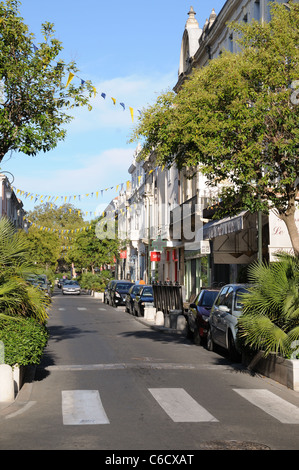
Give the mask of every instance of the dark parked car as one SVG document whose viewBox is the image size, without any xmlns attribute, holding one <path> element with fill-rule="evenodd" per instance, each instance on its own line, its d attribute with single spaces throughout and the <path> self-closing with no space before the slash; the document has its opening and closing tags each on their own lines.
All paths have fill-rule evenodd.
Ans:
<svg viewBox="0 0 299 470">
<path fill-rule="evenodd" d="M 195 299 L 194 302 L 189 305 L 189 309 L 187 314 L 188 328 L 189 332 L 193 337 L 194 342 L 199 345 L 206 341 L 208 329 L 209 329 L 209 321 L 210 311 L 215 300 L 219 292 L 219 289 L 202 289 Z"/>
<path fill-rule="evenodd" d="M 154 288 L 150 285 L 143 285 L 141 289 L 135 297 L 134 301 L 133 314 L 139 317 L 144 316 L 144 309 L 146 304 L 154 304 L 153 289 Z"/>
<path fill-rule="evenodd" d="M 126 295 L 125 305 L 126 307 L 126 311 L 132 314 L 133 314 L 134 301 L 135 297 L 139 292 L 142 288 L 142 285 L 136 284 L 132 286 L 131 286 L 127 294 Z"/>
<path fill-rule="evenodd" d="M 52 291 L 51 292 L 52 287 L 51 283 L 48 279 L 46 275 L 40 274 L 34 275 L 36 274 L 32 274 L 27 277 L 27 282 L 34 286 L 39 288 L 42 292 L 44 292 L 46 296 L 51 297 Z"/>
<path fill-rule="evenodd" d="M 115 307 L 123 305 L 125 305 L 126 295 L 128 291 L 133 284 L 132 282 L 128 281 L 116 281 L 113 285 L 111 290 L 110 297 L 110 305 L 114 306 Z"/>
<path fill-rule="evenodd" d="M 106 303 L 111 305 L 110 301 L 111 297 L 111 292 L 113 285 L 118 281 L 114 280 L 110 280 L 107 286 L 107 290 L 105 290 L 104 301 Z"/>
<path fill-rule="evenodd" d="M 237 343 L 237 327 L 238 319 L 242 313 L 242 294 L 247 293 L 248 291 L 248 285 L 244 284 L 228 284 L 221 289 L 212 307 L 209 320 L 210 326 L 208 333 L 207 346 L 209 350 L 213 350 L 215 344 L 216 344 L 229 351 L 230 358 L 233 360 L 238 359 L 240 354 Z"/>
</svg>

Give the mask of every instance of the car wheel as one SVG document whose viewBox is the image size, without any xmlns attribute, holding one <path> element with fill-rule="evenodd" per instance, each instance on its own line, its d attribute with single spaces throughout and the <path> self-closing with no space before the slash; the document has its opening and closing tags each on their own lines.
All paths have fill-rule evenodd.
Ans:
<svg viewBox="0 0 299 470">
<path fill-rule="evenodd" d="M 211 330 L 209 328 L 207 335 L 207 349 L 210 351 L 214 351 L 215 348 L 213 339 L 212 338 Z"/>
</svg>

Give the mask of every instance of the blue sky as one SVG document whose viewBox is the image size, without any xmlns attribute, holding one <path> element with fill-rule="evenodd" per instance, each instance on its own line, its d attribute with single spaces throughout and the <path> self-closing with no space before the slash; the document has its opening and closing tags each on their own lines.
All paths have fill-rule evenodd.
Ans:
<svg viewBox="0 0 299 470">
<path fill-rule="evenodd" d="M 54 23 L 57 38 L 62 42 L 64 48 L 60 56 L 66 62 L 74 60 L 80 71 L 77 76 L 91 81 L 99 93 L 91 103 L 94 110 L 76 109 L 75 118 L 67 127 L 67 137 L 53 151 L 30 157 L 17 153 L 7 155 L 1 163 L 1 170 L 11 172 L 14 176 L 14 186 L 29 193 L 59 197 L 56 204 L 62 201 L 61 197 L 79 195 L 81 200 L 72 198 L 70 202 L 77 208 L 87 213 L 88 219 L 101 212 L 117 194 L 116 186 L 129 180 L 128 169 L 132 161 L 136 144 L 127 144 L 133 125 L 128 107 L 133 107 L 136 122 L 139 109 L 154 103 L 160 93 L 173 88 L 177 80 L 182 37 L 191 4 L 195 10 L 199 26 L 203 27 L 213 8 L 218 14 L 226 0 L 201 1 L 197 0 L 152 0 L 141 2 L 137 0 L 115 0 L 111 2 L 100 0 L 54 0 L 50 2 L 37 0 L 22 0 L 19 11 L 35 37 L 37 44 L 41 40 L 40 25 L 46 21 Z M 32 210 L 35 198 L 31 202 L 28 198 L 23 200 L 25 210 Z M 115 189 L 104 191 L 101 196 L 101 190 L 111 187 Z M 107 96 L 105 100 L 100 96 L 103 91 Z M 112 102 L 111 97 L 116 98 L 116 106 Z M 125 103 L 126 111 L 119 105 Z M 94 196 L 99 190 L 99 198 Z M 93 197 L 84 195 L 93 193 Z"/>
</svg>

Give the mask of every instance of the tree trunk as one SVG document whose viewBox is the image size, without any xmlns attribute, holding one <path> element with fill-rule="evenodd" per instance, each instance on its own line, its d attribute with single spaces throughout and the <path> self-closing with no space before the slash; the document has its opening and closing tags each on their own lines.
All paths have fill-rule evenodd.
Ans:
<svg viewBox="0 0 299 470">
<path fill-rule="evenodd" d="M 295 256 L 299 258 L 299 229 L 297 226 L 295 216 L 296 212 L 295 203 L 292 207 L 292 209 L 283 214 L 278 215 L 285 223 L 287 228 L 294 251 Z"/>
</svg>

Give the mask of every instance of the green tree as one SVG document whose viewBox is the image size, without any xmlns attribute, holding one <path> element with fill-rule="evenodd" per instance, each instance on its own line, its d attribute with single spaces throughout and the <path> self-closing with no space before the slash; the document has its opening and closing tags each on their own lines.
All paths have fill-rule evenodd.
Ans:
<svg viewBox="0 0 299 470">
<path fill-rule="evenodd" d="M 67 88 L 66 81 L 70 73 L 75 75 L 78 71 L 75 62 L 65 64 L 58 56 L 63 48 L 61 43 L 54 36 L 54 29 L 53 24 L 47 22 L 42 25 L 43 42 L 36 45 L 34 36 L 28 29 L 18 11 L 19 1 L 15 0 L 0 1 L 0 82 L 1 86 L 0 107 L 0 162 L 8 151 L 19 151 L 33 156 L 42 151 L 46 152 L 56 147 L 57 143 L 65 138 L 66 132 L 62 127 L 72 119 L 69 111 L 71 107 L 89 105 L 89 99 L 94 91 L 90 82 L 86 81 L 83 85 L 75 86 L 72 81 Z"/>
<path fill-rule="evenodd" d="M 298 101 L 291 87 L 299 77 L 299 7 L 297 3 L 289 2 L 290 10 L 272 1 L 272 20 L 268 23 L 253 22 L 249 24 L 232 24 L 231 28 L 241 36 L 239 42 L 241 49 L 239 54 L 224 53 L 205 67 L 194 70 L 177 95 L 172 92 L 162 94 L 155 104 L 144 110 L 142 117 L 130 140 L 144 139 L 143 159 L 155 148 L 158 164 L 175 165 L 179 168 L 191 167 L 205 174 L 210 185 L 216 186 L 223 185 L 221 197 L 223 202 L 216 216 L 236 213 L 243 209 L 253 211 L 274 209 L 279 217 L 285 222 L 292 242 L 295 254 L 299 257 L 299 232 L 295 222 L 296 200 L 299 196 L 298 121 L 299 110 Z"/>
<path fill-rule="evenodd" d="M 28 233 L 22 232 L 21 236 L 27 239 L 28 247 L 31 258 L 36 264 L 36 266 L 54 271 L 57 267 L 59 258 L 64 257 L 64 252 L 63 247 L 71 244 L 75 231 L 86 226 L 82 216 L 81 211 L 70 204 L 64 204 L 58 207 L 53 204 L 47 203 L 38 206 L 27 214 L 27 219 L 30 226 Z"/>
<path fill-rule="evenodd" d="M 93 220 L 87 230 L 83 228 L 80 232 L 75 235 L 71 248 L 67 253 L 66 256 L 67 261 L 75 264 L 76 269 L 87 269 L 93 272 L 95 268 L 105 264 L 112 264 L 114 257 L 119 257 L 120 242 L 117 237 L 100 239 L 96 235 L 96 230 L 97 220 Z"/>
</svg>

